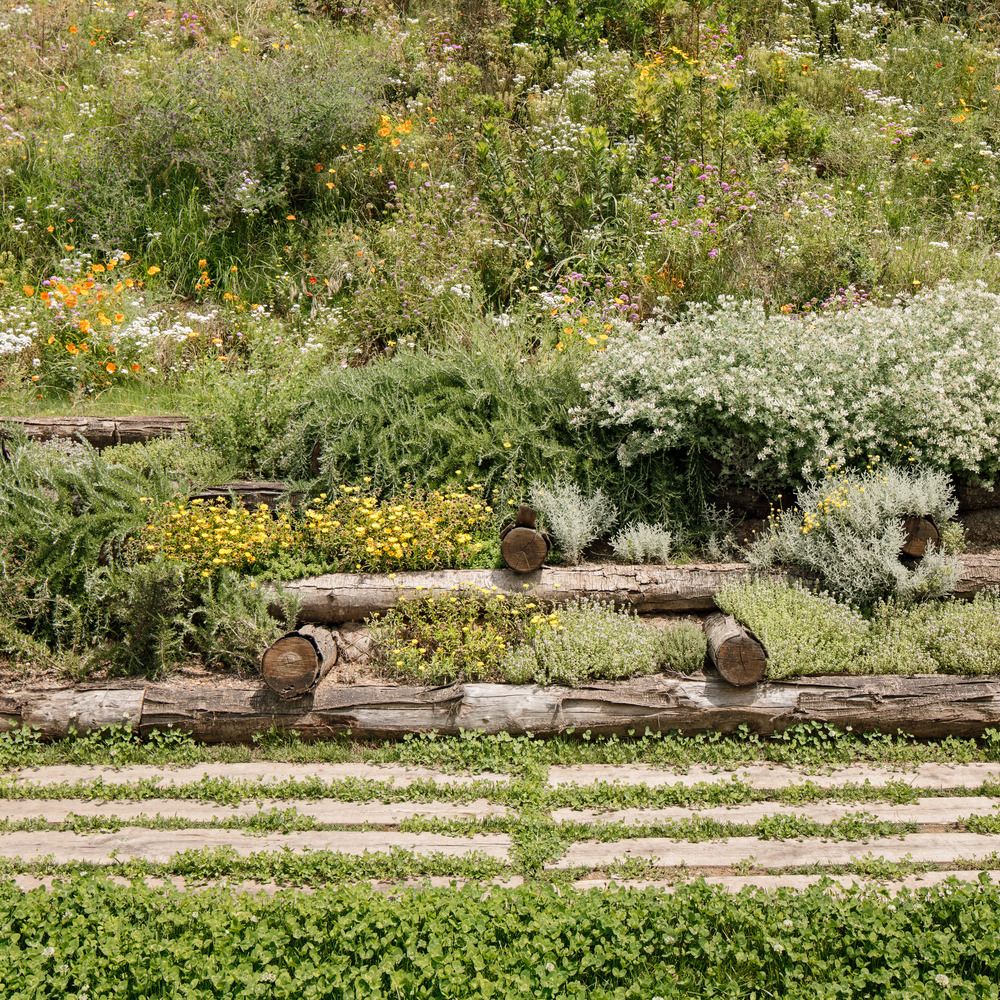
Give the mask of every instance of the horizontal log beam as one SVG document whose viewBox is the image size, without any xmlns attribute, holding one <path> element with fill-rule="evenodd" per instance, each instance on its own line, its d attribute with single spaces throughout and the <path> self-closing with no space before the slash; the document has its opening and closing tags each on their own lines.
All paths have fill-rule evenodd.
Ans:
<svg viewBox="0 0 1000 1000">
<path fill-rule="evenodd" d="M 862 732 L 906 732 L 919 738 L 976 737 L 1000 723 L 1000 678 L 936 676 L 820 676 L 735 688 L 718 677 L 679 677 L 661 675 L 622 682 L 597 682 L 577 688 L 478 684 L 456 684 L 434 687 L 375 685 L 344 686 L 323 680 L 312 694 L 284 702 L 259 681 L 192 681 L 148 685 L 143 689 L 24 691 L 0 696 L 0 730 L 27 723 L 49 738 L 129 720 L 143 735 L 172 726 L 207 742 L 246 742 L 274 726 L 298 731 L 303 738 L 318 739 L 349 733 L 360 739 L 399 738 L 418 731 L 456 734 L 463 730 L 553 735 L 570 731 L 623 735 L 650 731 L 730 732 L 742 725 L 761 735 L 777 734 L 794 725 L 818 721 Z"/>
<path fill-rule="evenodd" d="M 0 417 L 0 436 L 10 436 L 4 424 L 18 425 L 28 437 L 36 440 L 67 439 L 72 440 L 82 438 L 99 450 L 112 445 L 137 443 L 181 433 L 188 428 L 191 418 L 184 416 L 86 417 Z"/>
<path fill-rule="evenodd" d="M 282 584 L 284 589 L 300 598 L 300 621 L 326 623 L 361 620 L 373 614 L 383 613 L 400 600 L 445 593 L 454 588 L 481 588 L 505 595 L 528 594 L 540 601 L 558 603 L 581 597 L 610 601 L 640 613 L 697 611 L 714 609 L 714 594 L 724 582 L 749 573 L 747 564 L 694 564 L 682 567 L 605 564 L 543 569 L 530 573 L 516 573 L 510 570 L 447 570 L 401 572 L 394 574 L 329 574 Z"/>
<path fill-rule="evenodd" d="M 277 481 L 236 481 L 205 488 L 188 496 L 187 500 L 201 500 L 209 503 L 220 499 L 227 500 L 231 498 L 241 501 L 250 510 L 264 504 L 273 510 L 282 503 L 288 503 L 293 506 L 299 506 L 304 495 L 302 492 L 288 493 L 283 482 Z"/>
<path fill-rule="evenodd" d="M 330 574 L 286 583 L 282 586 L 300 599 L 300 621 L 325 624 L 362 620 L 371 615 L 385 612 L 398 601 L 432 593 L 444 593 L 455 587 L 486 588 L 508 596 L 528 593 L 537 600 L 558 603 L 581 597 L 608 600 L 639 613 L 714 611 L 714 595 L 721 586 L 752 572 L 744 562 L 678 566 L 608 564 L 547 568 L 526 575 L 506 570 L 448 570 L 378 574 Z M 966 598 L 988 587 L 1000 585 L 1000 554 L 963 555 L 964 571 L 955 595 Z"/>
</svg>

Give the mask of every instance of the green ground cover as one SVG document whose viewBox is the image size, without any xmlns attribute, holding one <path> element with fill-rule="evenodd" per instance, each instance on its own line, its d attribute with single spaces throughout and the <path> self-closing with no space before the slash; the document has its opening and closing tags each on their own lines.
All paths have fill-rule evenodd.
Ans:
<svg viewBox="0 0 1000 1000">
<path fill-rule="evenodd" d="M 800 892 L 730 894 L 698 883 L 666 894 L 650 891 L 578 892 L 539 887 L 405 890 L 388 896 L 365 887 L 319 888 L 313 896 L 283 893 L 272 899 L 233 894 L 227 888 L 186 893 L 112 884 L 102 877 L 79 876 L 71 882 L 26 893 L 8 883 L 0 887 L 0 917 L 11 935 L 0 962 L 5 989 L 11 998 L 50 996 L 144 997 L 164 996 L 215 997 L 237 979 L 244 995 L 264 997 L 583 997 L 603 1000 L 658 997 L 750 997 L 770 994 L 798 998 L 995 996 L 997 887 L 989 881 L 889 895 L 854 889 L 832 894 L 822 885 Z"/>
</svg>

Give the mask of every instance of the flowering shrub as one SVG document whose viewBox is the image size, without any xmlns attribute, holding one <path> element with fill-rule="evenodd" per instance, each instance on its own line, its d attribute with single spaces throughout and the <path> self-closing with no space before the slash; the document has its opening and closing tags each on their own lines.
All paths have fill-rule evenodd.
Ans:
<svg viewBox="0 0 1000 1000">
<path fill-rule="evenodd" d="M 207 503 L 197 500 L 163 503 L 154 513 L 144 532 L 145 552 L 188 565 L 208 578 L 224 566 L 284 578 L 341 570 L 385 571 L 395 569 L 466 568 L 494 557 L 492 512 L 475 485 L 427 492 L 412 489 L 402 491 L 390 501 L 382 501 L 358 487 L 341 487 L 331 499 L 326 493 L 307 504 L 297 516 L 287 507 L 273 513 L 262 505 L 253 511 L 222 499 Z"/>
<path fill-rule="evenodd" d="M 770 315 L 762 302 L 721 298 L 715 311 L 697 305 L 676 323 L 655 318 L 633 336 L 610 340 L 607 351 L 591 356 L 581 374 L 588 401 L 577 413 L 578 422 L 598 424 L 618 445 L 618 460 L 626 467 L 644 455 L 662 455 L 680 449 L 709 456 L 721 462 L 723 476 L 746 476 L 765 489 L 798 478 L 808 479 L 832 462 L 843 467 L 862 463 L 870 455 L 895 456 L 905 447 L 905 457 L 933 469 L 970 472 L 988 479 L 1000 471 L 1000 299 L 979 285 L 947 285 L 916 295 L 910 304 L 830 312 L 801 318 Z"/>
</svg>

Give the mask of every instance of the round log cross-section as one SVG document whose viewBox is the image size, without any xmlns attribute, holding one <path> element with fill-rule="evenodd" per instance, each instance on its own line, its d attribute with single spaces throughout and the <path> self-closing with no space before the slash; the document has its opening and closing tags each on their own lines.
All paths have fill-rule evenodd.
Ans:
<svg viewBox="0 0 1000 1000">
<path fill-rule="evenodd" d="M 282 699 L 290 699 L 300 697 L 312 690 L 336 662 L 338 657 L 338 648 L 335 636 L 329 630 L 304 625 L 300 630 L 288 633 L 270 646 L 262 655 L 261 670 L 265 684 Z"/>
<path fill-rule="evenodd" d="M 904 527 L 905 537 L 902 551 L 905 555 L 915 558 L 922 558 L 926 553 L 928 543 L 932 542 L 936 550 L 940 543 L 939 531 L 933 520 L 927 517 L 911 516 L 904 519 Z"/>
<path fill-rule="evenodd" d="M 749 686 L 763 679 L 766 668 L 767 653 L 762 644 L 745 628 L 731 616 L 715 613 L 707 617 L 704 624 L 709 659 L 723 678 L 735 686 Z"/>
<path fill-rule="evenodd" d="M 504 535 L 501 542 L 501 555 L 506 565 L 515 572 L 529 573 L 540 569 L 544 562 L 548 552 L 548 546 L 544 536 L 535 529 L 518 526 L 513 528 Z"/>
</svg>

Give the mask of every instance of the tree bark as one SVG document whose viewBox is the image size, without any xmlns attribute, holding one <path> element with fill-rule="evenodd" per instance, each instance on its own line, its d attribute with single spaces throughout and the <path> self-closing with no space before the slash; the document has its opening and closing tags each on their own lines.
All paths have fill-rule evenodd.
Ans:
<svg viewBox="0 0 1000 1000">
<path fill-rule="evenodd" d="M 707 654 L 712 664 L 721 676 L 732 685 L 741 687 L 755 684 L 762 680 L 766 671 L 767 653 L 762 643 L 732 616 L 716 613 L 708 616 L 703 624 L 707 643 Z"/>
<path fill-rule="evenodd" d="M 501 554 L 504 562 L 510 569 L 521 574 L 531 573 L 540 570 L 548 554 L 549 548 L 543 535 L 533 528 L 525 526 L 515 526 L 501 538 Z"/>
<path fill-rule="evenodd" d="M 261 669 L 264 681 L 270 689 L 283 699 L 298 698 L 311 691 L 330 670 L 338 660 L 338 638 L 336 633 L 311 625 L 306 625 L 298 630 L 286 634 L 266 649 L 261 659 Z"/>
<path fill-rule="evenodd" d="M 281 502 L 286 501 L 293 506 L 299 506 L 304 493 L 287 493 L 284 482 L 252 481 L 237 481 L 206 488 L 189 496 L 188 500 L 195 499 L 210 501 L 217 499 L 233 497 L 241 500 L 245 507 L 252 509 L 262 504 L 274 510 Z"/>
<path fill-rule="evenodd" d="M 317 623 L 334 623 L 361 620 L 389 609 L 398 601 L 434 592 L 443 593 L 454 587 L 491 588 L 504 595 L 527 594 L 540 601 L 558 603 L 581 597 L 608 600 L 638 613 L 715 611 L 714 595 L 722 584 L 752 574 L 750 567 L 742 563 L 696 564 L 679 566 L 608 564 L 547 568 L 525 575 L 507 570 L 452 570 L 401 572 L 396 574 L 331 574 L 289 582 L 282 586 L 301 599 L 300 620 Z M 1000 585 L 1000 554 L 975 554 L 962 556 L 965 571 L 956 589 L 956 596 L 967 598 L 985 588 Z M 792 571 L 789 576 L 806 579 Z"/>
<path fill-rule="evenodd" d="M 743 725 L 766 736 L 803 723 L 820 721 L 861 731 L 905 732 L 919 738 L 976 737 L 1000 723 L 1000 678 L 930 676 L 821 676 L 736 688 L 719 678 L 656 676 L 621 682 L 599 682 L 576 688 L 475 684 L 430 687 L 378 685 L 345 687 L 323 680 L 312 694 L 285 702 L 259 681 L 193 681 L 149 685 L 139 690 L 76 691 L 21 691 L 0 697 L 0 730 L 24 723 L 38 727 L 46 738 L 65 736 L 72 723 L 79 731 L 130 719 L 145 734 L 172 726 L 208 742 L 245 742 L 275 726 L 298 731 L 304 738 L 322 738 L 349 733 L 358 739 L 399 738 L 416 731 L 456 734 L 464 730 L 552 735 L 569 731 L 625 735 L 650 731 L 729 732 Z"/>
<path fill-rule="evenodd" d="M 10 436 L 3 428 L 3 423 L 18 424 L 29 438 L 43 441 L 53 439 L 74 439 L 80 436 L 98 450 L 114 445 L 137 443 L 181 433 L 189 427 L 190 418 L 183 416 L 105 417 L 67 417 L 39 418 L 7 417 L 0 418 L 0 436 Z"/>
</svg>

